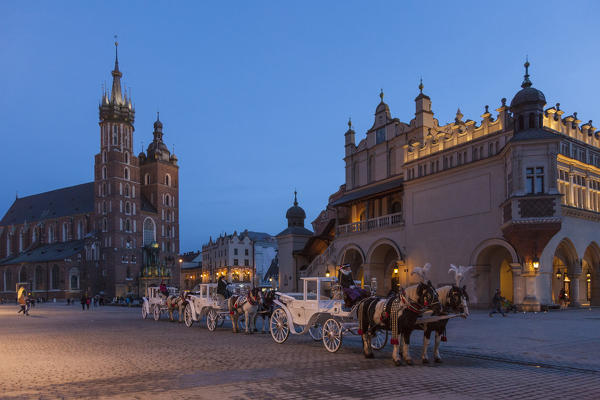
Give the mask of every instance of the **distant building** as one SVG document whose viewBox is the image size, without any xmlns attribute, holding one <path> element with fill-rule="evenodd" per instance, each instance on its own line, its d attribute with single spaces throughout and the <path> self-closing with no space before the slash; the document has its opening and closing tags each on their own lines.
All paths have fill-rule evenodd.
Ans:
<svg viewBox="0 0 600 400">
<path fill-rule="evenodd" d="M 392 117 L 382 92 L 371 127 L 357 145 L 351 123 L 345 134 L 345 183 L 330 197 L 327 207 L 313 223 L 315 234 L 310 240 L 300 235 L 287 235 L 295 240 L 292 251 L 279 240 L 279 270 L 284 283 L 293 282 L 300 276 L 324 276 L 341 263 L 350 263 L 356 279 L 368 284 L 375 277 L 379 295 L 385 295 L 396 281 L 403 286 L 415 283 L 413 268 L 431 262 L 430 279 L 437 285 L 452 283 L 448 270 L 450 264 L 474 266 L 466 283 L 473 306 L 488 307 L 496 288 L 507 298 L 528 311 L 558 303 L 559 292 L 563 289 L 568 293 L 572 305 L 600 305 L 600 132 L 589 122 L 582 124 L 576 113 L 565 115 L 559 104 L 545 109 L 546 99 L 542 92 L 532 87 L 526 62 L 524 81 L 508 106 L 504 98 L 493 116 L 486 105 L 479 123 L 466 119 L 458 109 L 453 122 L 441 124 L 433 115 L 431 98 L 424 93 L 422 84 L 415 100 L 415 117 L 406 123 Z"/>
<path fill-rule="evenodd" d="M 154 138 L 145 152 L 134 155 L 133 142 L 135 112 L 131 98 L 121 89 L 121 74 L 116 56 L 111 91 L 103 93 L 99 105 L 99 151 L 94 157 L 94 178 L 92 182 L 16 199 L 0 222 L 0 296 L 15 294 L 17 283 L 27 284 L 35 296 L 61 298 L 76 297 L 84 290 L 91 295 L 102 293 L 110 297 L 142 294 L 144 286 L 170 280 L 179 275 L 176 257 L 179 251 L 179 187 L 177 157 L 171 154 L 163 141 L 163 124 L 158 118 L 154 124 Z"/>
<path fill-rule="evenodd" d="M 225 276 L 228 281 L 235 282 L 250 282 L 259 283 L 269 267 L 276 254 L 276 246 L 274 238 L 266 233 L 245 230 L 239 234 L 235 232 L 230 235 L 222 235 L 214 241 L 211 236 L 209 243 L 202 246 L 203 271 L 202 276 L 203 282 L 214 282 L 221 276 Z"/>
<path fill-rule="evenodd" d="M 180 277 L 179 288 L 182 290 L 192 290 L 198 283 L 202 283 L 202 253 L 198 251 L 196 252 L 189 252 L 180 255 L 178 260 L 180 267 Z"/>
</svg>

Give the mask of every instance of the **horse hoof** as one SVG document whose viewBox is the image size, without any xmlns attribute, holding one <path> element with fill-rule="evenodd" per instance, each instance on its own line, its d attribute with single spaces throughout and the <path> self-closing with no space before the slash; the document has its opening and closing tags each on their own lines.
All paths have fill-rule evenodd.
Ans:
<svg viewBox="0 0 600 400">
<path fill-rule="evenodd" d="M 395 367 L 396 366 L 403 366 L 403 362 L 400 360 L 394 360 Z"/>
<path fill-rule="evenodd" d="M 365 358 L 369 359 L 374 358 L 374 354 L 372 353 L 368 354 L 365 354 Z"/>
<path fill-rule="evenodd" d="M 414 365 L 413 361 L 411 360 L 413 359 L 408 359 L 407 361 L 406 359 L 406 364 L 410 366 Z"/>
<path fill-rule="evenodd" d="M 435 362 L 438 363 L 442 363 L 442 359 L 440 358 L 435 358 Z"/>
<path fill-rule="evenodd" d="M 422 359 L 422 363 L 424 364 L 428 364 L 429 362 L 429 360 L 427 359 Z"/>
</svg>

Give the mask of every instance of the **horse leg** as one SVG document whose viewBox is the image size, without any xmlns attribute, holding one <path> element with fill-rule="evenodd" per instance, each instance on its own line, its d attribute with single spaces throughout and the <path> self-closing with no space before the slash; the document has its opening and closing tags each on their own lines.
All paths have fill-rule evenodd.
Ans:
<svg viewBox="0 0 600 400">
<path fill-rule="evenodd" d="M 238 315 L 236 311 L 234 311 L 231 315 L 230 313 L 232 323 L 233 333 L 238 333 Z"/>
<path fill-rule="evenodd" d="M 441 333 L 438 331 L 436 331 L 435 341 L 434 346 L 434 361 L 437 363 L 441 363 L 442 361 L 439 351 L 439 349 L 441 338 Z"/>
<path fill-rule="evenodd" d="M 399 349 L 400 347 L 397 341 L 395 341 L 395 343 L 393 345 L 392 358 L 396 366 L 400 366 L 404 364 L 403 363 L 401 356 L 400 358 Z"/>
<path fill-rule="evenodd" d="M 369 334 L 365 333 L 361 335 L 363 343 L 363 351 L 365 358 L 372 358 L 374 357 L 371 346 L 371 338 Z"/>
<path fill-rule="evenodd" d="M 406 332 L 402 334 L 403 344 L 402 356 L 405 361 L 407 365 L 413 365 L 413 361 L 410 355 L 409 349 L 410 333 L 411 332 Z"/>
<path fill-rule="evenodd" d="M 252 333 L 252 329 L 251 326 L 253 321 L 252 320 L 251 315 L 249 309 L 246 309 L 244 312 L 245 319 L 246 325 L 245 333 L 247 334 L 251 334 Z"/>
<path fill-rule="evenodd" d="M 424 327 L 424 331 L 423 344 L 422 355 L 421 360 L 422 358 L 422 363 L 425 364 L 429 363 L 428 356 L 428 347 L 430 342 L 431 330 L 431 329 L 426 326 Z"/>
</svg>

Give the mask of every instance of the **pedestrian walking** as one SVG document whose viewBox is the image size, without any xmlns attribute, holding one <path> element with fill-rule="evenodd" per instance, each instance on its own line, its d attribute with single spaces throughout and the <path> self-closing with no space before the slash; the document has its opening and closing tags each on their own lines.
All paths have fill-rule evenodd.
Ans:
<svg viewBox="0 0 600 400">
<path fill-rule="evenodd" d="M 501 296 L 500 289 L 496 289 L 495 295 L 494 296 L 492 300 L 492 309 L 489 314 L 489 317 L 492 317 L 492 314 L 496 313 L 500 313 L 504 317 L 506 316 L 502 309 L 502 303 L 505 299 Z"/>
<path fill-rule="evenodd" d="M 91 301 L 90 297 L 86 295 L 86 302 L 87 310 L 89 310 Z"/>
<path fill-rule="evenodd" d="M 567 308 L 568 302 L 568 296 L 565 289 L 564 288 L 560 290 L 559 295 L 559 299 L 560 309 L 563 310 Z"/>
<path fill-rule="evenodd" d="M 85 307 L 87 302 L 87 296 L 84 292 L 81 297 L 81 301 L 82 311 L 85 311 Z"/>
<path fill-rule="evenodd" d="M 27 302 L 27 297 L 26 292 L 24 287 L 20 287 L 22 288 L 19 288 L 18 295 L 17 299 L 20 306 L 20 310 L 16 313 L 20 314 L 22 311 L 24 315 L 28 315 Z"/>
</svg>

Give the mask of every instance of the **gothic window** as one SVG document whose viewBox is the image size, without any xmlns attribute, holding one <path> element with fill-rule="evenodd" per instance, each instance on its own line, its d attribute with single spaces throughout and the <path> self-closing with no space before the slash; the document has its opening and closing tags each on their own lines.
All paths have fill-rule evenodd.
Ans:
<svg viewBox="0 0 600 400">
<path fill-rule="evenodd" d="M 129 170 L 130 169 L 126 168 L 124 170 L 124 179 L 129 180 Z"/>
<path fill-rule="evenodd" d="M 102 162 L 105 163 L 106 163 L 107 157 L 106 151 L 103 151 L 102 154 Z"/>
<path fill-rule="evenodd" d="M 78 268 L 72 268 L 69 272 L 70 291 L 71 290 L 78 290 L 79 288 L 79 272 Z"/>
<path fill-rule="evenodd" d="M 155 241 L 156 236 L 156 230 L 154 221 L 150 218 L 146 218 L 144 221 L 143 226 L 143 245 L 145 246 L 150 244 Z"/>
<path fill-rule="evenodd" d="M 171 185 L 171 181 L 170 176 L 171 175 L 167 174 L 165 176 L 165 184 L 166 186 L 170 186 Z"/>
<path fill-rule="evenodd" d="M 103 166 L 102 169 L 102 179 L 106 179 L 107 177 L 107 170 L 106 166 Z"/>
<path fill-rule="evenodd" d="M 103 183 L 102 186 L 102 196 L 106 196 L 107 192 L 107 187 L 106 183 Z"/>
<path fill-rule="evenodd" d="M 129 164 L 130 160 L 129 157 L 129 153 L 127 152 L 125 152 L 125 156 L 124 159 L 126 164 Z"/>
<path fill-rule="evenodd" d="M 60 279 L 60 273 L 59 268 L 57 264 L 54 264 L 51 271 L 51 288 L 57 290 L 55 289 L 59 289 Z"/>
<path fill-rule="evenodd" d="M 79 220 L 77 226 L 77 240 L 82 239 L 83 233 L 83 225 L 81 220 Z"/>
<path fill-rule="evenodd" d="M 68 227 L 67 223 L 63 223 L 62 232 L 62 241 L 65 242 L 67 241 L 68 237 Z"/>
<path fill-rule="evenodd" d="M 48 243 L 53 243 L 54 241 L 54 231 L 53 226 L 50 226 L 48 229 Z"/>
<path fill-rule="evenodd" d="M 126 202 L 125 205 L 125 212 L 126 214 L 130 214 L 131 212 L 131 207 L 129 202 Z"/>
<path fill-rule="evenodd" d="M 108 229 L 107 218 L 103 218 L 103 230 L 105 233 Z"/>
<path fill-rule="evenodd" d="M 107 212 L 107 210 L 106 201 L 103 201 L 102 206 L 102 211 L 105 215 Z"/>
<path fill-rule="evenodd" d="M 145 174 L 145 178 L 144 180 L 146 185 L 149 185 L 151 182 L 151 177 L 149 173 L 147 173 Z"/>
<path fill-rule="evenodd" d="M 118 127 L 115 125 L 113 125 L 113 145 L 116 146 L 118 145 Z"/>
<path fill-rule="evenodd" d="M 125 147 L 128 148 L 129 148 L 129 136 L 128 132 L 126 132 L 124 133 L 124 137 Z M 126 163 L 128 163 L 128 156 L 126 159 Z"/>
<path fill-rule="evenodd" d="M 167 195 L 165 195 L 165 205 L 168 206 L 170 205 L 170 197 L 167 193 Z"/>
<path fill-rule="evenodd" d="M 35 243 L 37 240 L 38 235 L 38 231 L 37 227 L 34 227 L 32 230 L 32 243 Z"/>
<path fill-rule="evenodd" d="M 126 197 L 129 197 L 130 195 L 130 188 L 129 184 L 126 184 L 125 187 L 124 193 Z"/>
<path fill-rule="evenodd" d="M 35 289 L 38 290 L 42 290 L 43 283 L 44 279 L 44 272 L 41 266 L 37 265 L 35 269 Z"/>
</svg>

